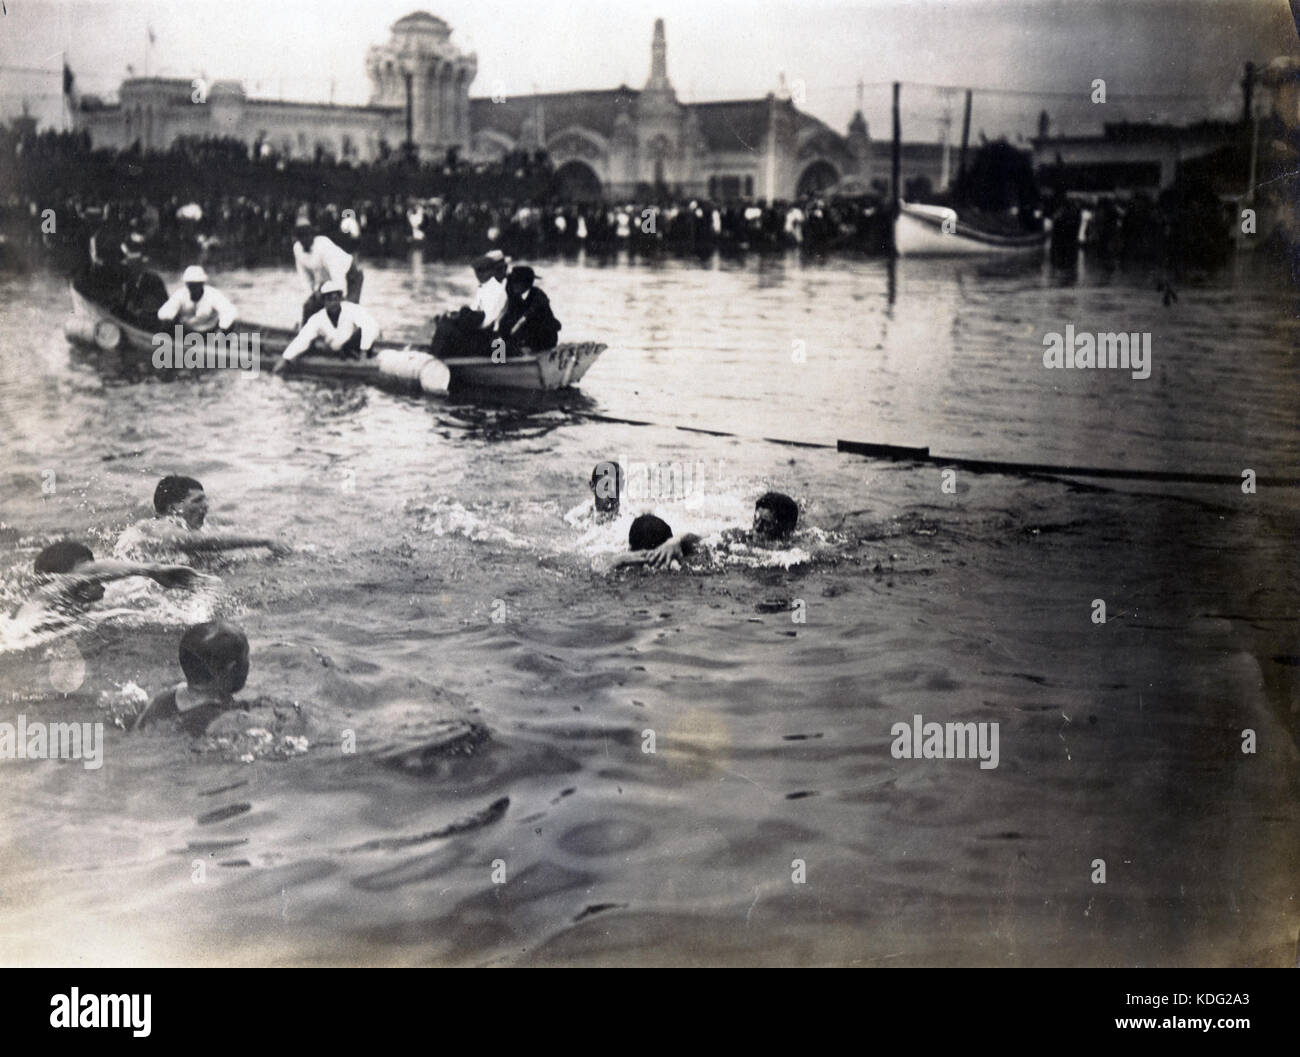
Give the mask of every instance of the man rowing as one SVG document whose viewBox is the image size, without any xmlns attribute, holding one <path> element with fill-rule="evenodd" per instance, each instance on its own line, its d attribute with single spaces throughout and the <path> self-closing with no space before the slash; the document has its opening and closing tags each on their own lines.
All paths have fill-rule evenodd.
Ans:
<svg viewBox="0 0 1300 1057">
<path fill-rule="evenodd" d="M 216 330 L 226 331 L 233 325 L 237 314 L 234 306 L 220 291 L 208 285 L 208 277 L 204 269 L 196 264 L 185 269 L 182 278 L 182 286 L 175 291 L 157 312 L 159 321 L 179 323 L 192 332 L 206 333 Z"/>
<path fill-rule="evenodd" d="M 339 285 L 347 301 L 358 305 L 364 276 L 353 256 L 324 234 L 317 233 L 311 221 L 303 217 L 295 226 L 295 238 L 293 249 L 296 270 L 307 284 L 309 295 L 303 306 L 302 318 L 304 322 L 319 311 L 324 303 L 319 294 L 323 285 L 331 281 Z"/>
<path fill-rule="evenodd" d="M 357 304 L 343 301 L 344 287 L 331 279 L 322 285 L 320 294 L 324 307 L 311 316 L 285 350 L 273 373 L 282 374 L 292 365 L 293 361 L 314 347 L 318 350 L 345 357 L 369 356 L 380 331 L 376 320 Z"/>
<path fill-rule="evenodd" d="M 509 300 L 505 284 L 509 264 L 500 250 L 493 250 L 474 262 L 473 267 L 479 285 L 473 303 L 455 312 L 438 316 L 429 351 L 440 358 L 450 355 L 490 355 L 495 343 L 501 340 L 495 329 L 505 314 Z M 504 341 L 500 347 L 504 352 Z"/>
</svg>

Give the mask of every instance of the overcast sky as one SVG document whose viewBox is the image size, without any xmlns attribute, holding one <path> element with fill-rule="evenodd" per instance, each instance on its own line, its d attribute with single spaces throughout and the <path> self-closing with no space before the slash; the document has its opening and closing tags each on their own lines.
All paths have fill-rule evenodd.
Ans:
<svg viewBox="0 0 1300 1057">
<path fill-rule="evenodd" d="M 667 21 L 669 75 L 682 101 L 758 97 L 774 89 L 782 71 L 791 85 L 802 82 L 806 109 L 842 131 L 855 110 L 858 80 L 866 81 L 865 110 L 873 138 L 889 135 L 889 88 L 892 80 L 1055 93 L 1036 96 L 976 94 L 971 136 L 1030 133 L 1042 108 L 1052 116 L 1054 131 L 1093 132 L 1103 120 L 1183 120 L 1239 113 L 1242 65 L 1300 51 L 1287 0 L 946 0 L 804 0 L 800 3 L 720 0 L 443 0 L 423 5 L 414 0 L 5 0 L 0 34 L 0 106 L 7 115 L 26 96 L 35 112 L 58 119 L 60 57 L 65 51 L 80 91 L 112 95 L 130 66 L 157 74 L 241 79 L 252 95 L 326 100 L 359 103 L 368 99 L 363 57 L 368 46 L 386 40 L 391 23 L 414 10 L 428 10 L 449 22 L 459 45 L 478 54 L 478 75 L 470 94 L 491 95 L 498 81 L 507 94 L 644 84 L 654 17 Z M 930 89 L 903 88 L 904 138 L 936 140 L 945 98 Z M 1110 102 L 1098 108 L 1087 99 L 1093 78 L 1105 78 Z M 953 99 L 954 138 L 960 135 L 960 98 Z M 48 77 L 14 71 L 13 66 L 50 70 Z M 157 40 L 146 55 L 148 27 Z"/>
</svg>

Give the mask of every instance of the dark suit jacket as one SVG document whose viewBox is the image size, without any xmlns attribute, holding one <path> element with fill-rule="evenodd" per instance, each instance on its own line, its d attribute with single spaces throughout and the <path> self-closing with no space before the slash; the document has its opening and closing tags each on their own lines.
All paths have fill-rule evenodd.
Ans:
<svg viewBox="0 0 1300 1057">
<path fill-rule="evenodd" d="M 548 296 L 534 285 L 530 291 L 526 300 L 511 298 L 497 328 L 511 346 L 524 346 L 536 351 L 553 348 L 557 343 L 561 325 L 552 312 Z"/>
</svg>

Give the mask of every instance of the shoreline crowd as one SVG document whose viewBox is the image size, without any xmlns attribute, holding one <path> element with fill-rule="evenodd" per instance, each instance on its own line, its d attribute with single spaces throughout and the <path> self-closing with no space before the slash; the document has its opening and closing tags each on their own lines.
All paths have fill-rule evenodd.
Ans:
<svg viewBox="0 0 1300 1057">
<path fill-rule="evenodd" d="M 115 242 L 137 234 L 151 260 L 161 266 L 251 267 L 283 260 L 304 211 L 325 231 L 340 232 L 345 249 L 371 259 L 401 259 L 417 247 L 428 260 L 469 260 L 496 249 L 515 259 L 587 254 L 599 257 L 786 252 L 881 254 L 889 251 L 889 214 L 886 188 L 852 198 L 813 195 L 796 202 L 677 198 L 643 187 L 635 201 L 569 201 L 558 195 L 551 162 L 544 152 L 514 152 L 497 161 L 470 163 L 451 150 L 442 161 L 415 161 L 396 153 L 374 163 L 281 157 L 233 138 L 180 137 L 165 151 L 94 149 L 86 132 L 39 131 L 18 121 L 0 129 L 0 268 L 52 267 L 72 272 L 84 265 L 85 247 L 98 230 Z M 1231 247 L 1231 212 L 1197 179 L 1188 179 L 1155 198 L 1137 193 L 1125 200 L 1067 198 L 1059 188 L 1040 188 L 1006 144 L 989 144 L 973 162 L 962 211 L 1001 223 L 1033 224 L 1052 219 L 1052 256 L 1062 262 L 1082 247 L 1106 260 L 1156 262 L 1170 268 L 1223 263 Z M 950 198 L 908 181 L 913 200 L 950 205 Z"/>
</svg>

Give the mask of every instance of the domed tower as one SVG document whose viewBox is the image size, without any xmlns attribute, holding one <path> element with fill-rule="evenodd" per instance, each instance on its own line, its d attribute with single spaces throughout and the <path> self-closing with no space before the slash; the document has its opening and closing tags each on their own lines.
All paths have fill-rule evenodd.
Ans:
<svg viewBox="0 0 1300 1057">
<path fill-rule="evenodd" d="M 424 156 L 436 155 L 452 146 L 466 147 L 470 138 L 468 91 L 477 71 L 476 55 L 464 53 L 450 40 L 452 29 L 445 21 L 426 12 L 415 12 L 393 23 L 388 43 L 369 49 L 366 65 L 372 84 L 371 105 L 409 109 L 410 138 Z"/>
</svg>

